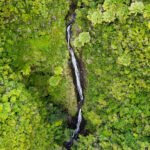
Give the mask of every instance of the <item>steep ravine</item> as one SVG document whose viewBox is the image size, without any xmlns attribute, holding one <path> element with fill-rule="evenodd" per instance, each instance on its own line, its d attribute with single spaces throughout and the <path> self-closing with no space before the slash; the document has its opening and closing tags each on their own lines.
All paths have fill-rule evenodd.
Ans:
<svg viewBox="0 0 150 150">
<path fill-rule="evenodd" d="M 83 86 L 82 79 L 83 79 L 82 75 L 83 76 L 80 66 L 81 66 L 79 63 L 78 58 L 77 58 L 71 45 L 72 32 L 71 31 L 73 23 L 74 25 L 75 19 L 75 15 L 76 17 L 75 10 L 77 3 L 77 1 L 72 1 L 72 3 L 70 7 L 70 11 L 69 11 L 67 16 L 66 17 L 66 37 L 67 41 L 68 49 L 70 56 L 71 66 L 70 66 L 72 70 L 74 83 L 75 85 L 76 92 L 77 98 L 78 108 L 77 115 L 73 118 L 75 118 L 74 124 L 75 122 L 75 129 L 72 136 L 68 141 L 64 143 L 64 147 L 65 146 L 67 150 L 69 150 L 73 144 L 74 140 L 76 140 L 78 136 L 79 132 L 81 132 L 81 127 L 85 121 L 84 120 L 82 114 L 82 106 L 84 101 Z M 70 22 L 67 22 L 68 21 Z"/>
</svg>

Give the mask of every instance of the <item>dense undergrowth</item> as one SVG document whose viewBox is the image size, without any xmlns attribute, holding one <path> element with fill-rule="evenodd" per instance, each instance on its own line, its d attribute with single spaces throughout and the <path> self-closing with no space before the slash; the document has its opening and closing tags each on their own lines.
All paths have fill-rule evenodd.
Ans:
<svg viewBox="0 0 150 150">
<path fill-rule="evenodd" d="M 12 150 L 19 149 L 24 150 L 31 149 L 29 150 L 56 149 L 62 149 L 63 142 L 68 139 L 69 131 L 67 128 L 67 113 L 74 115 L 76 112 L 76 101 L 73 82 L 70 75 L 71 73 L 68 67 L 68 62 L 69 56 L 67 49 L 65 35 L 65 17 L 69 9 L 69 1 L 63 0 L 41 0 L 43 1 L 35 0 L 29 0 L 25 1 L 11 0 L 6 1 L 2 0 L 0 3 L 0 61 L 0 150 Z"/>
<path fill-rule="evenodd" d="M 77 56 L 81 56 L 85 66 L 86 74 L 86 81 L 85 100 L 83 108 L 84 117 L 87 122 L 86 128 L 90 133 L 86 136 L 80 136 L 72 148 L 76 150 L 97 150 L 101 149 L 108 150 L 143 150 L 150 149 L 150 137 L 149 114 L 150 105 L 149 104 L 150 94 L 150 2 L 146 0 L 131 2 L 131 0 L 78 0 L 78 7 L 76 10 L 76 21 L 73 27 L 73 40 L 72 44 Z M 63 142 L 68 140 L 70 132 L 67 126 L 67 114 L 75 115 L 76 111 L 76 101 L 73 82 L 71 76 L 71 72 L 68 66 L 69 55 L 65 38 L 66 22 L 65 18 L 69 10 L 70 1 L 64 0 L 20 0 L 1 0 L 0 3 L 0 150 L 50 150 L 62 149 Z"/>
<path fill-rule="evenodd" d="M 86 67 L 86 71 L 87 88 L 85 92 L 84 116 L 87 121 L 87 125 L 86 128 L 90 130 L 89 136 L 83 137 L 81 136 L 76 145 L 74 145 L 73 149 L 88 149 L 92 150 L 107 149 L 122 149 L 126 150 L 133 149 L 135 150 L 140 149 L 142 150 L 150 148 L 150 132 L 149 119 L 150 115 L 149 111 L 150 107 L 149 103 L 150 95 L 150 51 L 150 28 L 149 24 L 150 18 L 150 2 L 146 1 L 142 2 L 140 1 L 132 2 L 128 0 L 101 0 L 97 1 L 85 0 L 81 0 L 77 3 L 79 7 L 76 11 L 77 14 L 76 21 L 73 28 L 75 41 L 72 43 L 76 49 L 76 53 L 78 56 L 82 52 L 82 58 Z M 80 5 L 85 5 L 81 9 Z M 83 37 L 85 33 L 87 37 Z"/>
</svg>

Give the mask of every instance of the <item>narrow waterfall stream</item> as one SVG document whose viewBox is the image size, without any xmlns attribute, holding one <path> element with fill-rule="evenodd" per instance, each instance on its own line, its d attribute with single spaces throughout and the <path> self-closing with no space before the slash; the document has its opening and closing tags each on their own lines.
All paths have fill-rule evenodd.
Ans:
<svg viewBox="0 0 150 150">
<path fill-rule="evenodd" d="M 73 141 L 77 138 L 79 131 L 80 133 L 80 128 L 82 120 L 82 113 L 81 109 L 83 104 L 84 99 L 82 86 L 81 85 L 80 69 L 76 58 L 72 47 L 70 43 L 71 37 L 71 29 L 75 19 L 75 18 L 74 16 L 71 24 L 67 26 L 67 39 L 68 47 L 71 59 L 72 66 L 74 71 L 75 78 L 77 90 L 78 96 L 79 94 L 79 98 L 78 102 L 79 100 L 78 110 L 78 114 L 76 128 L 72 136 L 68 142 L 67 142 L 68 144 L 66 148 L 69 149 L 70 149 L 71 145 L 72 147 Z"/>
</svg>

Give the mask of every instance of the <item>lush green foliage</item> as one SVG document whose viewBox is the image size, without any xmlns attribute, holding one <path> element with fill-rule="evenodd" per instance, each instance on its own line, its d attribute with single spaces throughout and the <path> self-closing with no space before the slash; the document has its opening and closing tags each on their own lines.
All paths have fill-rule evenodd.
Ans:
<svg viewBox="0 0 150 150">
<path fill-rule="evenodd" d="M 84 32 L 80 33 L 79 37 L 77 37 L 74 41 L 74 46 L 76 47 L 80 47 L 84 46 L 84 44 L 89 42 L 90 40 L 90 36 L 88 32 Z"/>
<path fill-rule="evenodd" d="M 39 150 L 44 149 L 61 149 L 63 142 L 68 139 L 67 118 L 65 111 L 75 115 L 76 112 L 76 100 L 70 71 L 68 67 L 68 59 L 69 57 L 66 44 L 65 33 L 65 17 L 68 12 L 69 6 L 69 1 L 61 0 L 53 1 L 55 0 L 26 0 L 28 1 L 10 0 L 7 1 L 3 0 L 0 3 L 0 60 L 0 136 L 0 150 L 11 150 L 22 149 L 20 150 L 34 149 Z"/>
<path fill-rule="evenodd" d="M 40 1 L 39 0 L 33 1 L 28 0 L 27 2 L 21 1 L 15 1 L 5 2 L 5 1 L 1 3 L 2 14 L 2 23 L 3 31 L 1 36 L 5 41 L 5 50 L 7 50 L 9 55 L 12 59 L 11 67 L 13 68 L 16 73 L 22 72 L 21 80 L 29 87 L 32 85 L 33 88 L 39 89 L 39 91 L 43 97 L 50 95 L 55 104 L 63 105 L 64 108 L 70 108 L 69 112 L 73 114 L 76 112 L 71 108 L 75 108 L 76 104 L 74 94 L 74 89 L 71 77 L 69 76 L 70 72 L 68 68 L 68 59 L 69 57 L 66 44 L 65 35 L 65 17 L 68 12 L 69 6 L 69 2 L 59 0 L 55 1 L 51 0 L 51 1 L 46 0 Z M 54 76 L 54 80 L 57 75 L 60 76 L 56 78 L 60 80 L 59 86 L 57 83 L 55 87 L 49 84 L 49 80 Z M 8 8 L 13 12 L 7 12 Z M 8 17 L 4 17 L 7 13 Z M 60 71 L 63 73 L 58 73 Z M 2 7 L 3 5 L 6 7 Z M 59 71 L 59 67 L 61 70 Z"/>
<path fill-rule="evenodd" d="M 52 103 L 49 102 L 45 99 L 40 99 L 39 94 L 38 96 L 38 91 L 31 92 L 27 90 L 25 86 L 21 83 L 16 81 L 16 76 L 13 72 L 9 65 L 9 61 L 8 56 L 6 60 L 6 58 L 1 59 L 0 65 L 2 66 L 0 69 L 1 82 L 0 87 L 0 95 L 1 93 L 0 102 L 0 149 L 13 149 L 11 150 L 20 149 L 42 149 L 40 148 L 49 149 L 51 146 L 52 150 L 62 144 L 62 139 L 67 137 L 63 134 L 68 131 L 63 131 L 64 122 L 66 121 L 65 116 L 62 112 L 61 108 L 53 107 Z M 52 117 L 57 114 L 55 118 Z"/>
<path fill-rule="evenodd" d="M 150 48 L 150 2 L 146 0 L 132 2 L 129 0 L 78 0 L 76 12 L 76 21 L 73 27 L 73 37 L 74 41 L 71 41 L 77 56 L 81 56 L 85 65 L 87 85 L 85 92 L 85 102 L 83 108 L 84 117 L 87 122 L 86 129 L 90 130 L 88 136 L 81 136 L 71 149 L 81 150 L 97 150 L 101 149 L 108 150 L 114 149 L 115 150 L 139 150 L 150 149 L 150 124 L 149 126 L 150 108 Z M 0 3 L 0 99 L 0 150 L 33 150 L 62 149 L 63 142 L 67 140 L 70 132 L 67 126 L 67 113 L 73 115 L 77 112 L 76 105 L 77 107 L 73 82 L 71 76 L 71 72 L 68 66 L 69 55 L 67 49 L 67 45 L 65 37 L 66 24 L 65 17 L 69 10 L 69 0 L 6 0 L 1 0 Z"/>
<path fill-rule="evenodd" d="M 150 15 L 149 10 L 150 2 L 134 2 L 130 4 L 130 1 L 126 0 L 107 0 L 103 1 L 86 1 L 84 8 L 79 8 L 76 10 L 77 14 L 76 22 L 73 28 L 74 32 L 73 32 L 75 39 L 78 38 L 79 31 L 81 32 L 89 32 L 91 38 L 90 42 L 85 44 L 80 50 L 79 46 L 77 53 L 82 52 L 82 57 L 86 67 L 87 75 L 86 73 L 87 84 L 87 88 L 85 92 L 84 116 L 87 121 L 86 128 L 90 130 L 90 134 L 85 137 L 81 136 L 77 143 L 74 145 L 73 149 L 79 149 L 84 150 L 88 149 L 92 150 L 107 149 L 121 149 L 125 150 L 130 149 L 141 149 L 150 148 L 150 138 L 149 140 L 150 132 L 149 120 L 150 98 L 150 68 L 149 70 L 150 62 L 150 47 L 149 43 L 150 37 L 149 23 Z M 84 2 L 84 1 L 80 0 L 79 3 Z"/>
</svg>

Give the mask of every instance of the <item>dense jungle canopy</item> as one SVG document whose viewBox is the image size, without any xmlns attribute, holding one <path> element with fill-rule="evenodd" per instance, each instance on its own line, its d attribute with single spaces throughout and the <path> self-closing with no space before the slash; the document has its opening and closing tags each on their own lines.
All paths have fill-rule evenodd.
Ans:
<svg viewBox="0 0 150 150">
<path fill-rule="evenodd" d="M 76 15 L 76 20 L 72 27 L 72 37 L 71 44 L 80 63 L 81 70 L 84 77 L 84 95 L 83 116 L 86 123 L 84 129 L 87 134 L 79 134 L 79 138 L 74 143 L 70 150 L 150 150 L 150 46 L 150 0 L 0 0 L 0 150 L 60 150 L 65 149 L 62 144 L 71 137 L 74 129 L 70 128 L 68 124 L 68 118 L 73 118 L 77 111 L 77 99 L 74 82 L 73 83 L 72 72 L 69 62 L 70 58 L 66 40 L 66 27 L 71 19 L 67 16 L 75 11 Z"/>
</svg>

